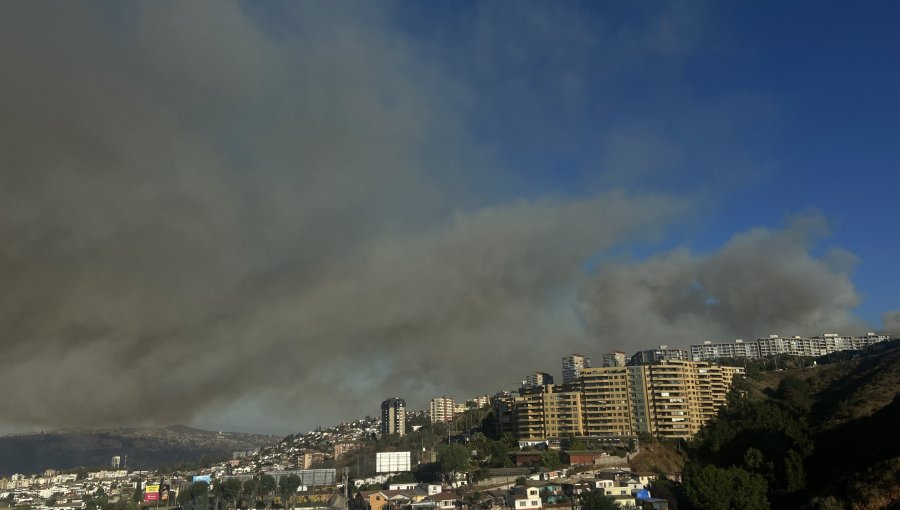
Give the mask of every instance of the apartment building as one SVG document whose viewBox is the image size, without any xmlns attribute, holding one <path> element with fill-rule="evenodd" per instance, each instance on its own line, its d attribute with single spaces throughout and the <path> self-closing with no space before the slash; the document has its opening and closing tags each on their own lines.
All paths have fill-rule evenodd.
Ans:
<svg viewBox="0 0 900 510">
<path fill-rule="evenodd" d="M 472 399 L 473 404 L 477 408 L 482 408 L 490 405 L 491 399 L 490 401 L 490 396 L 486 395 L 477 396 Z"/>
<path fill-rule="evenodd" d="M 573 353 L 573 354 L 562 358 L 562 381 L 563 385 L 568 385 L 576 383 L 580 377 L 583 370 L 591 367 L 591 362 L 589 358 L 582 355 Z"/>
<path fill-rule="evenodd" d="M 703 362 L 661 360 L 657 363 L 616 367 L 584 368 L 577 388 L 547 385 L 534 392 L 499 401 L 498 409 L 501 429 L 513 433 L 521 442 L 530 443 L 565 437 L 611 437 L 634 436 L 642 432 L 670 438 L 691 438 L 723 406 L 735 375 L 743 372 L 743 368 L 718 366 Z"/>
<path fill-rule="evenodd" d="M 669 349 L 667 345 L 660 345 L 659 348 L 639 351 L 632 356 L 630 362 L 631 365 L 636 365 L 650 363 L 655 363 L 661 361 L 687 361 L 690 359 L 687 351 L 682 349 Z"/>
<path fill-rule="evenodd" d="M 582 392 L 583 396 L 585 431 L 587 436 L 626 436 L 635 434 L 632 413 L 632 400 L 630 396 L 629 375 L 628 368 L 624 367 L 601 367 L 585 369 L 582 374 Z"/>
<path fill-rule="evenodd" d="M 602 367 L 620 367 L 626 365 L 628 361 L 628 357 L 626 352 L 616 350 L 605 354 L 602 357 Z"/>
<path fill-rule="evenodd" d="M 452 397 L 443 396 L 435 398 L 430 401 L 429 412 L 430 419 L 432 424 L 442 422 L 448 422 L 452 421 L 455 415 L 455 401 Z"/>
<path fill-rule="evenodd" d="M 513 433 L 521 443 L 532 443 L 541 442 L 549 438 L 576 436 L 584 436 L 582 398 L 581 391 L 563 391 L 561 386 L 545 385 L 530 393 L 525 393 L 517 397 L 512 397 L 500 400 L 498 413 L 502 429 Z"/>
<path fill-rule="evenodd" d="M 405 424 L 406 418 L 406 403 L 403 399 L 392 397 L 382 402 L 381 407 L 381 434 L 384 436 L 395 434 L 403 437 L 406 433 L 406 428 Z"/>
<path fill-rule="evenodd" d="M 775 335 L 746 342 L 739 339 L 732 343 L 715 343 L 708 341 L 690 346 L 691 359 L 695 361 L 706 361 L 722 358 L 745 358 L 750 359 L 783 354 L 799 356 L 820 356 L 846 350 L 858 350 L 892 338 L 887 335 L 881 335 L 871 332 L 864 336 L 856 337 L 843 336 L 831 333 L 813 337 L 803 337 L 799 336 L 785 337 Z"/>
<path fill-rule="evenodd" d="M 549 374 L 545 372 L 535 372 L 528 375 L 523 382 L 522 388 L 527 391 L 546 385 L 550 385 L 554 383 L 553 377 Z"/>
<path fill-rule="evenodd" d="M 723 358 L 743 358 L 754 359 L 760 357 L 760 347 L 757 341 L 744 342 L 744 339 L 737 339 L 732 343 L 725 342 L 715 343 L 711 341 L 705 341 L 701 344 L 695 344 L 690 346 L 690 350 L 691 360 L 696 361 L 713 360 Z"/>
</svg>

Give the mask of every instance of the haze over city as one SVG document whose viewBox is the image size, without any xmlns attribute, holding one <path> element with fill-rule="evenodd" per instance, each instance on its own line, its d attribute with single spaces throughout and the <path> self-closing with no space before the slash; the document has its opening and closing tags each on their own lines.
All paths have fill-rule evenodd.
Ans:
<svg viewBox="0 0 900 510">
<path fill-rule="evenodd" d="M 0 124 L 0 387 L 0 432 L 57 428 L 187 424 L 206 428 L 257 431 L 299 431 L 377 413 L 380 401 L 397 394 L 418 410 L 438 394 L 465 398 L 514 387 L 530 371 L 558 372 L 561 356 L 745 338 L 877 331 L 900 335 L 900 243 L 896 231 L 900 151 L 897 4 L 793 4 L 518 2 L 265 2 L 11 2 L 0 5 L 0 93 L 5 98 Z"/>
</svg>

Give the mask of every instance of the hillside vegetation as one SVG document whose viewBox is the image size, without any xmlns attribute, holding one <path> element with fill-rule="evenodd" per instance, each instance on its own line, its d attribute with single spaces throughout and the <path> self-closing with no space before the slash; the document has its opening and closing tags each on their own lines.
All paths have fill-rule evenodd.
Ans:
<svg viewBox="0 0 900 510">
<path fill-rule="evenodd" d="M 860 353 L 841 353 L 837 356 L 798 362 L 805 367 L 766 372 L 748 366 L 750 377 L 739 382 L 726 408 L 686 446 L 687 460 L 682 485 L 661 483 L 657 492 L 672 495 L 678 508 L 755 509 L 780 508 L 833 509 L 877 509 L 900 508 L 900 440 L 896 435 L 900 414 L 900 345 L 894 340 Z"/>
</svg>

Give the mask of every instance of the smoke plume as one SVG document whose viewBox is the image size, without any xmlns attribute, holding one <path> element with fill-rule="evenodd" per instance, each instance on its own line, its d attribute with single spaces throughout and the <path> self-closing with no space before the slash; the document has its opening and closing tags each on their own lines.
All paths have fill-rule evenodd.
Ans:
<svg viewBox="0 0 900 510">
<path fill-rule="evenodd" d="M 417 407 L 441 393 L 464 398 L 509 387 L 532 370 L 557 371 L 560 356 L 575 349 L 598 355 L 605 350 L 780 332 L 795 334 L 858 327 L 850 312 L 859 300 L 845 270 L 810 254 L 812 227 L 805 223 L 777 231 L 756 230 L 737 236 L 718 252 L 701 256 L 682 249 L 635 263 L 602 264 L 595 275 L 585 270 L 585 261 L 620 246 L 654 241 L 693 211 L 689 197 L 616 190 L 565 196 L 496 199 L 491 192 L 511 184 L 495 167 L 492 152 L 467 136 L 467 87 L 424 56 L 370 3 L 351 8 L 306 2 L 273 14 L 247 11 L 247 4 L 188 2 L 53 4 L 52 13 L 31 1 L 4 5 L 0 23 L 0 93 L 5 100 L 0 125 L 0 386 L 7 388 L 0 409 L 5 425 L 32 427 L 229 422 L 297 430 L 376 412 L 381 399 L 398 394 Z"/>
</svg>

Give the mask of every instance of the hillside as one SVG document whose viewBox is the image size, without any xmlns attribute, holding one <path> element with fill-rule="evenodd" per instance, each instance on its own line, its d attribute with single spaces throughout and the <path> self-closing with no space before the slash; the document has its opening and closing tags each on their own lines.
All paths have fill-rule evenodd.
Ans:
<svg viewBox="0 0 900 510">
<path fill-rule="evenodd" d="M 818 359 L 816 365 L 805 363 L 805 367 L 760 373 L 742 383 L 740 389 L 746 398 L 735 400 L 690 443 L 679 508 L 704 508 L 715 502 L 722 508 L 774 508 L 871 509 L 900 508 L 900 443 L 895 436 L 900 417 L 900 344 L 893 340 L 861 352 Z M 730 502 L 720 505 L 723 493 Z"/>
<path fill-rule="evenodd" d="M 679 449 L 677 443 L 673 441 L 660 441 L 652 439 L 641 443 L 639 453 L 629 461 L 629 465 L 632 470 L 639 473 L 682 473 L 685 462 L 685 453 Z"/>
<path fill-rule="evenodd" d="M 63 430 L 30 434 L 11 435 L 0 437 L 0 476 L 16 473 L 37 473 L 49 468 L 65 470 L 80 466 L 101 468 L 108 467 L 113 456 L 127 456 L 128 468 L 137 469 L 197 463 L 228 455 L 235 451 L 253 450 L 278 442 L 278 437 L 239 433 L 218 433 L 181 426 L 174 426 L 166 428 L 130 428 L 99 430 Z"/>
</svg>

